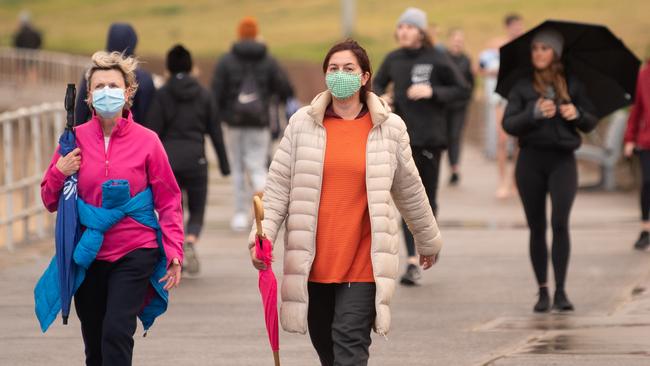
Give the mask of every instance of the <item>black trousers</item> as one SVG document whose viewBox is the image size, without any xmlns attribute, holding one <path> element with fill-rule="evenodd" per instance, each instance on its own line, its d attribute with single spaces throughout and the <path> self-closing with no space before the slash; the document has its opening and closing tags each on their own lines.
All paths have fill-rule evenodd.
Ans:
<svg viewBox="0 0 650 366">
<path fill-rule="evenodd" d="M 85 348 L 86 366 L 122 366 L 131 365 L 134 342 L 133 337 L 136 329 L 137 315 L 141 310 L 147 291 L 150 277 L 159 258 L 158 249 L 139 249 L 133 251 L 114 263 L 96 260 L 91 265 L 82 284 L 74 297 L 76 311 L 81 322 L 81 327 Z"/>
<path fill-rule="evenodd" d="M 547 221 L 546 216 L 546 197 L 550 193 L 551 203 L 551 223 L 553 236 L 552 243 L 552 260 L 557 288 L 564 288 L 570 253 L 570 245 L 569 224 L 570 214 L 577 190 L 577 174 L 576 161 L 572 151 L 539 150 L 525 147 L 520 150 L 515 173 L 516 181 L 530 231 L 530 256 L 538 284 L 543 284 L 547 282 L 547 272 L 548 260 L 546 236 Z"/>
<path fill-rule="evenodd" d="M 308 325 L 311 342 L 316 350 L 323 366 L 362 366 L 367 365 L 369 357 L 369 349 L 371 342 L 371 330 L 376 316 L 375 303 L 375 294 L 376 288 L 374 283 L 360 283 L 326 284 L 308 282 L 309 296 Z"/>
<path fill-rule="evenodd" d="M 640 200 L 641 212 L 641 217 L 644 222 L 650 220 L 650 150 L 641 150 L 639 153 L 642 175 L 642 183 Z"/>
<path fill-rule="evenodd" d="M 434 214 L 437 215 L 437 193 L 439 177 L 440 163 L 442 153 L 442 149 L 427 149 L 411 146 L 412 150 L 413 158 L 425 189 L 429 202 Z M 403 231 L 408 255 L 411 257 L 416 255 L 414 239 L 404 220 L 403 223 Z"/>
<path fill-rule="evenodd" d="M 180 171 L 174 172 L 177 182 L 181 190 L 185 193 L 186 203 L 189 213 L 189 218 L 186 227 L 186 235 L 194 235 L 198 237 L 201 232 L 204 220 L 205 209 L 207 200 L 208 182 L 208 174 L 207 165 L 206 167 L 192 171 Z"/>
<path fill-rule="evenodd" d="M 466 117 L 467 107 L 466 105 L 457 107 L 449 108 L 447 112 L 448 154 L 448 158 L 450 166 L 454 166 L 459 163 L 461 147 L 462 133 L 464 128 Z"/>
</svg>

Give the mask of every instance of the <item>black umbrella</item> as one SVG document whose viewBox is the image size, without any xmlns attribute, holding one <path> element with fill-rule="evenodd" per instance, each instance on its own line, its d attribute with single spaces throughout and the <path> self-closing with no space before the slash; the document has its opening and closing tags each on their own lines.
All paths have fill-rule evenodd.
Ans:
<svg viewBox="0 0 650 366">
<path fill-rule="evenodd" d="M 496 92 L 507 98 L 511 89 L 518 80 L 523 77 L 531 77 L 532 72 L 531 53 L 531 40 L 540 29 L 551 28 L 561 33 L 564 38 L 564 48 L 562 58 L 567 73 L 580 79 L 596 109 L 596 115 L 601 118 L 620 108 L 624 107 L 632 103 L 634 95 L 640 62 L 632 52 L 607 27 L 600 25 L 552 20 L 547 20 L 526 33 L 500 48 L 500 67 Z"/>
</svg>

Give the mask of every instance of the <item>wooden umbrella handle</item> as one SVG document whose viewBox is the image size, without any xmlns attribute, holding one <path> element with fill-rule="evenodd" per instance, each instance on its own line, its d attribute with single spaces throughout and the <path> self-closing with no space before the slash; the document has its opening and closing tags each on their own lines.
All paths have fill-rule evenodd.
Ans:
<svg viewBox="0 0 650 366">
<path fill-rule="evenodd" d="M 262 220 L 264 220 L 264 210 L 262 201 L 260 197 L 256 195 L 256 196 L 253 197 L 253 203 L 255 216 L 256 226 L 256 234 L 261 237 L 264 237 L 264 234 L 262 226 Z"/>
<path fill-rule="evenodd" d="M 273 351 L 273 354 L 275 366 L 280 366 L 280 364 L 279 351 Z"/>
</svg>

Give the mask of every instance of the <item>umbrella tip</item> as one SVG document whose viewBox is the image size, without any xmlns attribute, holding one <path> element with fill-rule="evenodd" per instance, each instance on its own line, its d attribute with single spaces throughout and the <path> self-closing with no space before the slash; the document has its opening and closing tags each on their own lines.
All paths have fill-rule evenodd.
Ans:
<svg viewBox="0 0 650 366">
<path fill-rule="evenodd" d="M 62 317 L 63 323 L 63 325 L 67 325 L 68 323 L 68 316 L 64 316 Z"/>
</svg>

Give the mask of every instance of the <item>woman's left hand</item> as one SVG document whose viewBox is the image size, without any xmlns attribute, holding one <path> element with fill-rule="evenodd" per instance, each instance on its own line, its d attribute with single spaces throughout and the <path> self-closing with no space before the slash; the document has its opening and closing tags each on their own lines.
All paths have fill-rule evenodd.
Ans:
<svg viewBox="0 0 650 366">
<path fill-rule="evenodd" d="M 174 258 L 171 263 L 169 267 L 165 276 L 158 281 L 161 283 L 166 281 L 164 289 L 168 291 L 176 287 L 180 284 L 181 278 L 181 266 L 180 261 L 176 258 Z"/>
<path fill-rule="evenodd" d="M 437 253 L 436 255 L 428 256 L 420 255 L 420 264 L 423 268 L 423 270 L 426 270 L 430 268 L 437 262 L 438 257 Z"/>
<path fill-rule="evenodd" d="M 561 115 L 564 119 L 568 121 L 572 121 L 578 118 L 578 114 L 577 109 L 574 104 L 570 103 L 568 104 L 562 104 L 559 106 L 559 110 Z"/>
</svg>

